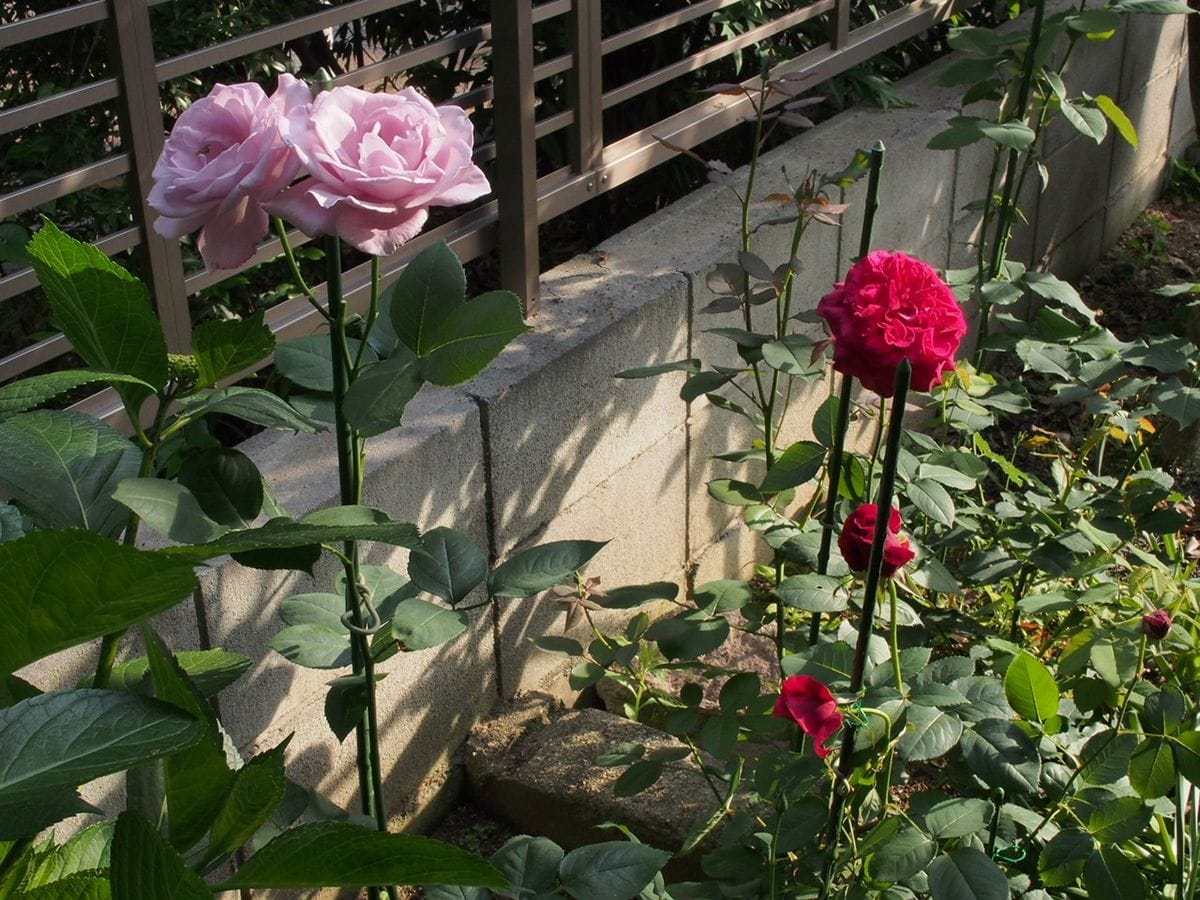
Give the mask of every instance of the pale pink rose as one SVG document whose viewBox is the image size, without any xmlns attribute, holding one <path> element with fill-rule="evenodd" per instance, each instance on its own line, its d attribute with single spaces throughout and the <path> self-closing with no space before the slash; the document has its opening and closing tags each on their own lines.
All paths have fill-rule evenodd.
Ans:
<svg viewBox="0 0 1200 900">
<path fill-rule="evenodd" d="M 147 202 L 159 215 L 152 227 L 164 237 L 179 238 L 199 228 L 198 248 L 209 269 L 233 269 L 247 262 L 268 230 L 269 218 L 262 205 L 292 183 L 299 172 L 300 161 L 284 138 L 290 127 L 306 117 L 311 97 L 309 86 L 288 74 L 280 75 L 276 91 L 269 98 L 257 84 L 219 85 L 183 112 L 164 145 L 153 172 L 154 183 Z"/>
<path fill-rule="evenodd" d="M 360 250 L 375 255 L 389 255 L 418 234 L 427 219 L 430 205 L 458 205 L 485 195 L 491 189 L 481 170 L 472 163 L 473 128 L 464 110 L 452 105 L 437 107 L 411 87 L 395 93 L 372 93 L 350 87 L 339 87 L 319 95 L 312 105 L 312 114 L 289 138 L 309 175 L 267 205 L 270 212 L 289 221 L 311 236 L 335 234 Z"/>
</svg>

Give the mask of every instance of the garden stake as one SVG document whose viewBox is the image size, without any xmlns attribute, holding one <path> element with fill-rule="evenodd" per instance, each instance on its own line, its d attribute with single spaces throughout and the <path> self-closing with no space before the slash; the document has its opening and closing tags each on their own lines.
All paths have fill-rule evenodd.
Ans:
<svg viewBox="0 0 1200 900">
<path fill-rule="evenodd" d="M 849 375 L 842 375 L 839 401 L 828 470 L 829 483 L 827 500 L 822 519 L 822 534 L 818 553 L 817 572 L 822 575 L 827 574 L 834 526 L 837 500 L 839 494 L 845 442 L 854 378 Z M 885 154 L 885 147 L 882 141 L 876 141 L 870 152 L 870 166 L 862 229 L 860 234 L 859 259 L 870 251 L 875 216 L 878 208 L 878 194 L 879 180 Z M 821 622 L 821 613 L 813 612 L 810 624 L 809 645 L 815 645 L 819 637 Z"/>
<path fill-rule="evenodd" d="M 374 820 L 379 831 L 387 832 L 387 816 L 383 798 L 374 670 L 368 633 L 363 615 L 357 540 L 343 543 L 346 616 L 350 634 L 352 672 L 363 678 L 366 701 L 362 717 L 355 728 L 359 783 L 363 813 Z M 325 239 L 327 282 L 336 438 L 342 505 L 359 505 L 362 499 L 363 485 L 363 439 L 345 419 L 344 406 L 346 394 L 357 371 L 349 356 L 346 330 L 347 312 L 342 295 L 340 238 L 333 234 Z M 371 900 L 380 897 L 379 888 L 371 886 L 367 888 Z M 387 886 L 389 898 L 399 897 L 393 886 Z"/>
<path fill-rule="evenodd" d="M 903 428 L 903 416 L 911 375 L 911 365 L 906 358 L 901 360 L 896 370 L 894 398 L 888 430 L 883 469 L 876 502 L 878 510 L 865 587 L 863 605 L 849 691 L 857 695 L 862 690 L 867 648 L 872 631 L 878 591 L 884 559 L 884 553 L 893 498 L 900 440 Z M 838 784 L 835 789 L 827 833 L 827 858 L 822 897 L 827 895 L 833 861 L 835 857 L 846 795 L 841 786 L 848 783 L 853 767 L 853 747 L 856 728 L 852 718 L 846 721 L 838 764 Z M 886 808 L 887 797 L 882 800 Z"/>
</svg>

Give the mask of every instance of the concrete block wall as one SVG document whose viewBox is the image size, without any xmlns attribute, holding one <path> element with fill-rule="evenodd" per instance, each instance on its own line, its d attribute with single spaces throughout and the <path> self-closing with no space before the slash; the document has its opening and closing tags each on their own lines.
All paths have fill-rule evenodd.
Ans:
<svg viewBox="0 0 1200 900">
<path fill-rule="evenodd" d="M 731 472 L 713 454 L 746 445 L 749 435 L 736 419 L 701 402 L 686 406 L 678 397 L 681 373 L 650 380 L 615 380 L 617 370 L 728 350 L 704 329 L 738 323 L 699 312 L 713 296 L 705 277 L 715 263 L 732 260 L 737 248 L 737 205 L 727 189 L 710 184 L 543 277 L 541 314 L 488 371 L 463 388 L 428 391 L 411 404 L 402 429 L 368 442 L 367 502 L 423 527 L 449 525 L 470 534 L 497 559 L 537 542 L 569 538 L 610 540 L 587 571 L 605 587 L 663 579 L 689 584 L 749 574 L 757 548 L 731 510 L 708 499 L 706 483 Z M 1186 86 L 1183 17 L 1132 17 L 1116 39 L 1077 54 L 1067 79 L 1072 91 L 1115 95 L 1137 127 L 1142 141 L 1135 151 L 1111 137 L 1101 146 L 1071 131 L 1054 134 L 1048 192 L 1026 191 L 1025 209 L 1033 222 L 1014 242 L 1014 252 L 1030 265 L 1044 259 L 1064 277 L 1079 275 L 1157 193 L 1170 155 L 1179 155 L 1195 135 Z M 474 613 L 468 633 L 440 648 L 395 657 L 380 693 L 386 784 L 397 824 L 418 825 L 453 781 L 453 755 L 471 726 L 501 698 L 529 689 L 565 693 L 563 658 L 533 649 L 531 638 L 564 630 L 564 610 L 547 596 L 502 602 Z M 915 253 L 939 267 L 966 265 L 974 220 L 962 207 L 982 193 L 991 156 L 980 144 L 953 152 L 929 151 L 925 144 L 958 109 L 958 91 L 936 84 L 945 61 L 904 80 L 898 88 L 916 107 L 899 110 L 852 109 L 766 155 L 754 194 L 763 197 L 813 168 L 828 172 L 843 168 L 855 150 L 883 140 L 888 150 L 874 244 Z M 220 699 L 233 741 L 248 756 L 295 732 L 288 759 L 293 776 L 349 807 L 355 796 L 352 741 L 339 745 L 325 725 L 322 706 L 329 673 L 296 668 L 263 646 L 281 626 L 277 602 L 289 594 L 329 588 L 335 570 L 326 563 L 314 579 L 253 571 L 228 563 L 206 573 L 201 616 L 185 604 L 159 622 L 173 647 L 222 646 L 254 657 L 254 668 Z M 337 496 L 336 459 L 331 437 L 263 434 L 245 444 L 294 515 L 332 504 Z M 801 250 L 800 307 L 809 309 L 843 274 L 856 250 L 865 184 L 843 192 L 850 209 L 841 228 L 816 227 Z M 89 662 L 77 652 L 44 661 L 26 674 L 37 684 L 70 682 Z M 787 259 L 787 227 L 759 231 L 754 249 L 774 265 Z M 787 437 L 806 438 L 812 412 L 832 387 L 796 400 Z M 404 568 L 405 552 L 372 546 L 367 561 Z M 756 223 L 776 212 L 759 204 Z"/>
</svg>

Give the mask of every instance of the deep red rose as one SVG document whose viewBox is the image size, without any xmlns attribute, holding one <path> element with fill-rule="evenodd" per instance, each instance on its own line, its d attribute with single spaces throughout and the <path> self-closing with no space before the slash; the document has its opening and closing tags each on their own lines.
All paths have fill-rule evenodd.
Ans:
<svg viewBox="0 0 1200 900">
<path fill-rule="evenodd" d="M 851 570 L 864 573 L 868 568 L 876 524 L 878 508 L 876 504 L 862 504 L 855 509 L 845 521 L 838 539 L 838 548 Z M 898 536 L 902 525 L 902 520 L 898 509 L 892 508 L 888 524 L 888 533 L 884 548 L 882 572 L 883 577 L 890 577 L 900 568 L 915 558 L 915 554 L 909 545 L 907 539 Z"/>
<path fill-rule="evenodd" d="M 784 680 L 773 711 L 774 717 L 794 720 L 804 732 L 812 737 L 817 756 L 823 759 L 830 750 L 824 745 L 826 740 L 842 727 L 844 719 L 831 692 L 824 684 L 808 675 L 795 675 Z"/>
<path fill-rule="evenodd" d="M 893 395 L 896 368 L 905 357 L 912 365 L 911 389 L 927 393 L 941 381 L 943 373 L 954 368 L 954 357 L 968 328 L 957 299 L 931 266 L 900 252 L 875 251 L 862 258 L 850 269 L 845 280 L 818 302 L 817 313 L 825 319 L 833 339 L 835 370 L 859 379 L 864 386 L 885 398 Z"/>
<path fill-rule="evenodd" d="M 1142 631 L 1150 640 L 1159 641 L 1166 637 L 1173 623 L 1173 619 L 1165 609 L 1158 609 L 1142 617 Z"/>
</svg>

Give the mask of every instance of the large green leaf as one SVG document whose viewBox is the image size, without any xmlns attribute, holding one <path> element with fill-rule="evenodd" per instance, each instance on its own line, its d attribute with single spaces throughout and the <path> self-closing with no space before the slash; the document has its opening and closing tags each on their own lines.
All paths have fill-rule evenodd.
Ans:
<svg viewBox="0 0 1200 900">
<path fill-rule="evenodd" d="M 1041 761 L 1035 744 L 1016 724 L 996 719 L 984 719 L 962 733 L 961 746 L 971 771 L 991 787 L 1001 787 L 1017 797 L 1037 793 L 1041 772 Z"/>
<path fill-rule="evenodd" d="M 489 864 L 477 856 L 438 841 L 413 835 L 387 833 L 340 822 L 321 822 L 297 827 L 283 833 L 256 852 L 232 877 L 213 887 L 218 891 L 246 888 L 359 887 L 374 884 L 416 885 L 425 884 L 456 884 L 501 889 L 506 887 L 505 879 Z"/>
<path fill-rule="evenodd" d="M 170 843 L 182 852 L 192 847 L 205 835 L 224 802 L 233 780 L 225 755 L 222 734 L 213 710 L 201 693 L 193 686 L 180 666 L 150 628 L 142 627 L 142 635 L 146 648 L 156 696 L 188 712 L 203 726 L 202 739 L 190 747 L 167 758 L 163 765 Z"/>
<path fill-rule="evenodd" d="M 296 665 L 316 669 L 339 668 L 350 665 L 352 658 L 348 631 L 343 627 L 336 629 L 323 625 L 308 623 L 285 627 L 268 641 L 268 646 Z"/>
<path fill-rule="evenodd" d="M 638 896 L 670 858 L 670 854 L 642 844 L 619 841 L 613 841 L 583 846 L 566 854 L 559 867 L 559 877 L 563 889 L 576 900 L 629 900 Z"/>
<path fill-rule="evenodd" d="M 91 417 L 72 412 L 48 410 L 21 414 L 0 423 L 0 488 L 22 503 L 32 516 L 48 527 L 66 528 L 79 527 L 114 537 L 120 534 L 128 519 L 128 512 L 111 497 L 119 481 L 138 474 L 142 458 L 141 452 L 127 439 L 113 428 Z"/>
<path fill-rule="evenodd" d="M 38 857 L 36 863 L 30 867 L 25 876 L 24 883 L 31 887 L 46 885 L 75 874 L 109 868 L 110 853 L 113 831 L 113 822 L 100 822 L 84 829 L 45 855 Z"/>
<path fill-rule="evenodd" d="M 1053 837 L 1043 848 L 1038 857 L 1038 872 L 1044 884 L 1049 887 L 1064 887 L 1074 884 L 1083 871 L 1085 865 L 1095 846 L 1093 838 L 1084 831 L 1073 829 L 1065 829 Z"/>
<path fill-rule="evenodd" d="M 181 399 L 181 403 L 187 416 L 193 418 L 216 414 L 227 415 L 266 427 L 310 433 L 324 430 L 324 426 L 300 413 L 277 395 L 261 389 L 235 386 L 200 395 Z"/>
<path fill-rule="evenodd" d="M 400 426 L 405 407 L 417 394 L 424 383 L 417 359 L 407 348 L 402 347 L 397 355 L 364 368 L 348 391 L 344 402 L 344 413 L 347 421 L 365 436 L 374 436 Z"/>
<path fill-rule="evenodd" d="M 194 329 L 192 335 L 192 347 L 199 371 L 198 387 L 211 387 L 221 380 L 238 374 L 268 356 L 275 348 L 275 335 L 263 322 L 264 313 L 260 311 L 248 319 L 236 320 L 217 320 L 203 323 Z"/>
<path fill-rule="evenodd" d="M 1168 739 L 1156 736 L 1150 736 L 1143 739 L 1129 759 L 1128 772 L 1130 784 L 1140 797 L 1151 799 L 1164 796 L 1176 786 L 1177 777 L 1174 753 Z"/>
<path fill-rule="evenodd" d="M 929 869 L 928 875 L 931 900 L 1008 900 L 1010 894 L 1008 880 L 999 866 L 980 850 L 972 847 L 957 847 L 935 859 Z"/>
<path fill-rule="evenodd" d="M 804 484 L 816 476 L 824 462 L 826 449 L 816 442 L 801 441 L 793 444 L 779 457 L 767 473 L 759 487 L 760 492 L 765 495 L 774 494 L 786 489 Z"/>
<path fill-rule="evenodd" d="M 925 813 L 924 824 L 926 831 L 933 837 L 940 840 L 966 836 L 982 832 L 989 827 L 994 813 L 994 808 L 991 802 L 978 798 L 952 798 L 935 804 Z"/>
<path fill-rule="evenodd" d="M 290 740 L 290 736 L 277 746 L 256 756 L 237 771 L 212 825 L 206 860 L 211 861 L 234 852 L 247 842 L 270 817 L 283 801 L 286 785 L 284 766 L 284 753 Z"/>
<path fill-rule="evenodd" d="M 488 591 L 491 596 L 526 597 L 548 589 L 562 582 L 582 567 L 603 548 L 605 542 L 577 540 L 565 540 L 539 545 L 518 552 L 494 570 L 488 578 Z"/>
<path fill-rule="evenodd" d="M 1116 847 L 1106 847 L 1094 851 L 1084 867 L 1083 879 L 1089 900 L 1143 900 L 1147 897 L 1145 880 L 1137 867 Z"/>
<path fill-rule="evenodd" d="M 150 305 L 148 291 L 144 284 L 112 261 L 95 247 L 70 238 L 47 220 L 26 246 L 34 268 L 49 299 L 54 320 L 82 359 L 92 368 L 115 371 L 134 376 L 157 390 L 163 387 L 167 378 L 167 348 L 162 329 Z M 116 386 L 128 408 L 136 413 L 142 402 L 154 392 L 138 385 L 125 384 Z"/>
<path fill-rule="evenodd" d="M 812 573 L 805 573 L 787 577 L 781 582 L 776 590 L 783 603 L 792 608 L 813 612 L 839 612 L 848 606 L 848 595 L 846 591 L 841 590 L 841 580 L 831 576 Z"/>
<path fill-rule="evenodd" d="M 421 251 L 407 266 L 399 278 L 385 292 L 382 305 L 388 311 L 393 328 L 397 336 L 414 354 L 425 355 L 429 352 L 429 332 L 432 325 L 448 312 L 461 306 L 465 300 L 466 283 L 462 265 L 454 253 L 444 241 L 440 241 Z"/>
<path fill-rule="evenodd" d="M 0 819 L 21 806 L 69 790 L 101 776 L 130 768 L 193 745 L 203 733 L 200 723 L 184 711 L 153 699 L 118 691 L 88 690 L 48 692 L 0 711 Z"/>
<path fill-rule="evenodd" d="M 963 725 L 958 717 L 931 705 L 912 704 L 908 709 L 908 726 L 899 740 L 897 748 L 904 760 L 913 761 L 937 758 L 949 752 L 958 742 L 963 732 Z"/>
<path fill-rule="evenodd" d="M 111 900 L 112 896 L 109 877 L 106 873 L 98 874 L 81 874 L 72 875 L 47 885 L 24 890 L 15 896 L 14 900 Z"/>
<path fill-rule="evenodd" d="M 139 378 L 125 374 L 94 369 L 73 369 L 24 377 L 0 388 L 0 420 L 21 412 L 35 408 L 61 394 L 87 384 L 97 383 L 138 385 L 152 393 L 154 389 Z"/>
<path fill-rule="evenodd" d="M 420 547 L 412 551 L 408 565 L 408 573 L 413 583 L 422 590 L 456 604 L 465 599 L 471 591 L 483 583 L 487 576 L 487 558 L 469 537 L 450 528 L 438 527 L 422 535 Z"/>
<path fill-rule="evenodd" d="M 422 377 L 437 385 L 455 385 L 471 379 L 486 367 L 512 339 L 526 331 L 520 299 L 509 291 L 490 291 L 462 305 L 440 314 L 423 332 L 419 366 Z"/>
<path fill-rule="evenodd" d="M 275 363 L 277 371 L 298 386 L 327 394 L 334 389 L 332 348 L 328 334 L 316 334 L 305 336 L 280 343 L 275 350 Z M 350 358 L 354 359 L 362 346 L 360 341 L 351 339 L 347 343 Z M 364 353 L 364 360 L 374 361 L 375 353 L 368 348 Z"/>
<path fill-rule="evenodd" d="M 702 610 L 695 610 L 672 617 L 659 620 L 646 631 L 645 639 L 658 642 L 660 651 L 669 659 L 694 659 L 702 656 L 722 645 L 729 636 L 730 628 L 728 621 L 722 616 L 711 616 Z"/>
<path fill-rule="evenodd" d="M 417 598 L 408 598 L 400 602 L 393 613 L 392 624 L 392 636 L 410 650 L 423 650 L 442 644 L 465 631 L 467 626 L 466 614 Z"/>
<path fill-rule="evenodd" d="M 179 483 L 189 489 L 205 515 L 221 525 L 234 528 L 248 528 L 262 510 L 265 493 L 262 475 L 253 461 L 243 453 L 233 448 L 211 447 L 189 453 L 184 459 L 177 476 Z"/>
<path fill-rule="evenodd" d="M 511 893 L 515 896 L 524 896 L 527 891 L 533 894 L 546 894 L 551 892 L 557 879 L 560 865 L 564 857 L 564 850 L 548 838 L 520 835 L 509 840 L 493 855 L 491 862 L 509 882 Z"/>
<path fill-rule="evenodd" d="M 934 857 L 937 848 L 935 842 L 918 829 L 904 826 L 895 836 L 885 843 L 868 859 L 867 866 L 872 879 L 880 881 L 891 882 L 903 880 L 924 869 Z"/>
<path fill-rule="evenodd" d="M 1080 755 L 1083 765 L 1080 773 L 1082 778 L 1086 783 L 1094 785 L 1105 785 L 1115 783 L 1130 773 L 1131 757 L 1138 740 L 1134 734 L 1117 734 L 1111 729 L 1105 729 L 1089 739 Z"/>
<path fill-rule="evenodd" d="M 1058 713 L 1059 691 L 1053 676 L 1047 667 L 1026 651 L 1021 651 L 1011 663 L 1004 679 L 1006 697 L 1015 711 L 1028 721 L 1043 723 Z"/>
<path fill-rule="evenodd" d="M 1087 823 L 1087 829 L 1099 844 L 1119 844 L 1135 837 L 1141 833 L 1150 820 L 1152 811 L 1140 797 L 1116 797 L 1092 810 Z"/>
<path fill-rule="evenodd" d="M 252 666 L 253 660 L 248 657 L 219 649 L 183 651 L 175 653 L 176 660 L 199 691 L 206 697 L 212 697 L 235 681 Z M 148 684 L 150 672 L 148 659 L 142 655 L 116 664 L 110 672 L 108 687 L 112 689 L 123 689 L 134 692 L 141 692 Z M 82 680 L 78 687 L 91 687 L 91 676 Z"/>
<path fill-rule="evenodd" d="M 167 842 L 151 824 L 137 813 L 127 811 L 120 814 L 116 821 L 112 848 L 110 876 L 113 900 L 211 900 L 212 893 L 202 879 L 188 867 L 183 859 Z"/>
<path fill-rule="evenodd" d="M 276 518 L 257 528 L 227 532 L 216 540 L 201 545 L 168 547 L 156 552 L 160 556 L 200 563 L 226 554 L 257 550 L 281 549 L 351 540 L 372 541 L 410 548 L 418 546 L 420 535 L 415 525 L 391 520 L 386 513 L 364 506 L 341 506 L 318 511 L 300 519 Z"/>
<path fill-rule="evenodd" d="M 214 521 L 206 515 L 197 499 L 187 487 L 180 483 L 160 478 L 135 477 L 124 479 L 113 493 L 113 498 L 130 509 L 147 525 L 166 537 L 187 544 L 202 544 L 215 540 L 230 529 L 226 526 Z"/>
<path fill-rule="evenodd" d="M 86 530 L 37 531 L 16 541 L 0 544 L 0 608 L 6 611 L 0 619 L 0 672 L 10 672 L 43 656 L 103 635 L 116 632 L 167 609 L 190 595 L 198 585 L 190 564 L 121 545 Z"/>
</svg>

